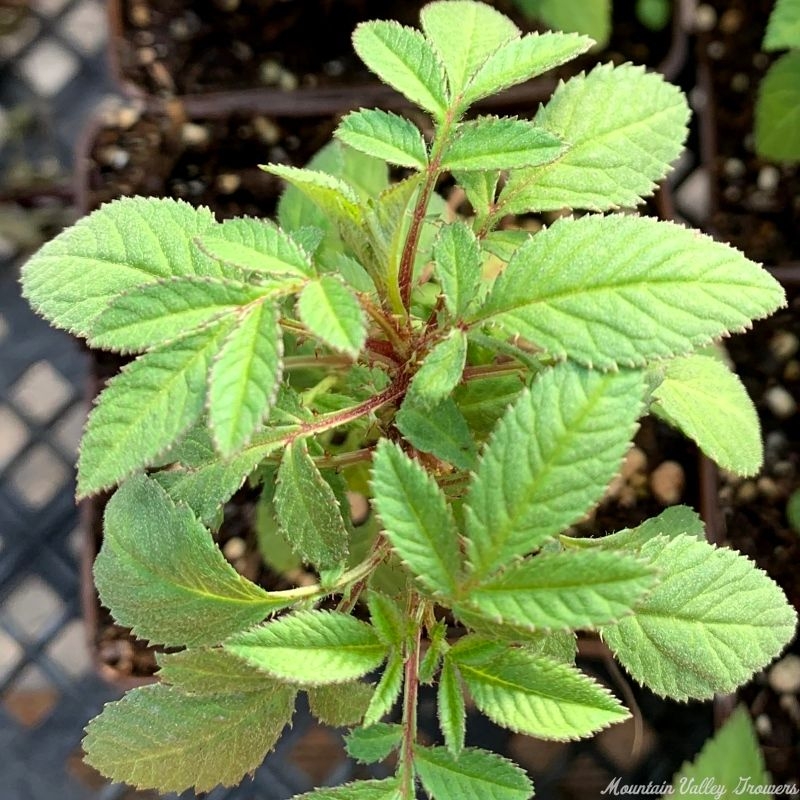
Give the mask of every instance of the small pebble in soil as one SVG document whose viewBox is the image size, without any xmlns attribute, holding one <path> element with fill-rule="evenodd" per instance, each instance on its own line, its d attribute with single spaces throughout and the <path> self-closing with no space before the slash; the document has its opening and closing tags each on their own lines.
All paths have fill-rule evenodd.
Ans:
<svg viewBox="0 0 800 800">
<path fill-rule="evenodd" d="M 775 481 L 766 476 L 763 476 L 757 480 L 757 487 L 760 494 L 768 500 L 775 500 L 779 498 L 782 493 L 781 489 Z"/>
<path fill-rule="evenodd" d="M 776 332 L 769 341 L 769 348 L 771 352 L 778 360 L 783 361 L 790 359 L 800 350 L 800 338 L 791 331 L 786 330 L 782 330 Z"/>
<path fill-rule="evenodd" d="M 259 78 L 262 83 L 266 85 L 276 85 L 280 79 L 283 70 L 280 64 L 273 60 L 266 60 L 259 65 Z"/>
<path fill-rule="evenodd" d="M 779 702 L 780 706 L 787 714 L 790 717 L 797 727 L 800 727 L 800 703 L 794 695 L 786 694 L 780 697 Z"/>
<path fill-rule="evenodd" d="M 132 127 L 141 117 L 141 109 L 132 107 L 124 107 L 118 109 L 114 117 L 113 125 L 122 129 L 126 130 Z"/>
<path fill-rule="evenodd" d="M 695 11 L 694 26 L 695 30 L 699 32 L 707 32 L 712 30 L 715 26 L 717 22 L 717 12 L 713 6 L 706 4 L 700 4 Z"/>
<path fill-rule="evenodd" d="M 685 484 L 685 474 L 681 465 L 675 461 L 668 460 L 661 463 L 653 472 L 650 477 L 650 488 L 658 502 L 665 506 L 673 505 L 679 502 L 682 496 Z"/>
<path fill-rule="evenodd" d="M 183 124 L 181 131 L 181 137 L 184 144 L 191 147 L 196 146 L 201 146 L 207 144 L 210 138 L 209 130 L 205 126 L 194 123 L 188 122 Z"/>
<path fill-rule="evenodd" d="M 726 53 L 726 48 L 724 43 L 715 39 L 708 44 L 706 50 L 709 57 L 713 60 L 719 60 L 723 58 Z"/>
<path fill-rule="evenodd" d="M 345 64 L 340 60 L 331 60 L 323 64 L 323 72 L 330 77 L 339 77 L 345 73 Z"/>
<path fill-rule="evenodd" d="M 298 88 L 298 79 L 295 74 L 285 70 L 281 72 L 278 82 L 278 86 L 282 91 L 291 92 Z"/>
<path fill-rule="evenodd" d="M 741 199 L 743 195 L 742 189 L 740 187 L 733 185 L 729 185 L 724 187 L 723 194 L 724 198 L 727 202 L 734 203 L 738 203 Z"/>
<path fill-rule="evenodd" d="M 777 478 L 792 478 L 795 474 L 795 466 L 791 461 L 785 460 L 779 460 L 773 465 L 771 471 L 772 475 Z"/>
<path fill-rule="evenodd" d="M 627 480 L 637 474 L 645 471 L 647 467 L 647 455 L 641 448 L 634 446 L 628 452 L 622 465 L 621 472 L 622 476 Z"/>
<path fill-rule="evenodd" d="M 239 175 L 230 173 L 224 173 L 217 176 L 215 183 L 216 187 L 221 194 L 225 195 L 229 195 L 235 192 L 241 185 L 241 178 Z"/>
<path fill-rule="evenodd" d="M 736 489 L 736 499 L 738 503 L 746 504 L 755 500 L 758 495 L 758 488 L 754 481 L 745 481 Z"/>
<path fill-rule="evenodd" d="M 770 165 L 764 165 L 759 171 L 757 181 L 758 188 L 765 192 L 774 192 L 778 187 L 780 182 L 781 176 L 780 172 L 777 167 Z"/>
<path fill-rule="evenodd" d="M 131 23 L 134 27 L 147 27 L 151 22 L 150 10 L 147 4 L 142 2 L 134 2 L 129 9 L 128 15 Z"/>
<path fill-rule="evenodd" d="M 237 10 L 240 4 L 240 0 L 214 0 L 214 4 L 221 10 L 229 13 Z"/>
<path fill-rule="evenodd" d="M 233 561 L 240 559 L 245 555 L 247 549 L 246 542 L 240 537 L 233 537 L 224 544 L 222 549 L 223 553 L 228 560 Z"/>
<path fill-rule="evenodd" d="M 730 84 L 733 91 L 740 93 L 744 93 L 748 91 L 750 87 L 750 78 L 746 73 L 738 72 L 732 76 Z"/>
<path fill-rule="evenodd" d="M 273 145 L 280 141 L 281 137 L 281 129 L 274 121 L 266 117 L 258 116 L 252 120 L 253 127 L 260 140 L 266 144 Z"/>
<path fill-rule="evenodd" d="M 191 29 L 184 17 L 179 17 L 170 21 L 169 26 L 169 32 L 171 37 L 177 41 L 181 42 L 189 40 L 192 35 Z"/>
<path fill-rule="evenodd" d="M 727 158 L 724 164 L 724 172 L 726 177 L 733 180 L 743 178 L 746 174 L 747 170 L 746 166 L 742 160 L 737 158 Z"/>
<path fill-rule="evenodd" d="M 763 397 L 766 405 L 775 416 L 780 419 L 787 419 L 793 416 L 797 410 L 797 402 L 793 396 L 782 385 L 776 385 L 771 387 L 765 392 Z"/>
<path fill-rule="evenodd" d="M 137 61 L 143 66 L 149 65 L 155 62 L 157 56 L 155 48 L 150 47 L 139 48 L 137 52 Z"/>
<path fill-rule="evenodd" d="M 231 43 L 230 48 L 233 55 L 238 61 L 248 62 L 253 58 L 253 50 L 249 45 L 243 42 L 237 40 Z"/>
<path fill-rule="evenodd" d="M 99 149 L 97 153 L 97 161 L 101 164 L 108 166 L 116 170 L 120 170 L 127 166 L 130 159 L 130 154 L 125 150 L 116 146 L 110 146 Z"/>
<path fill-rule="evenodd" d="M 743 13 L 738 9 L 732 8 L 725 11 L 720 18 L 719 23 L 719 27 L 721 31 L 728 35 L 736 33 L 741 27 L 743 19 Z"/>
<path fill-rule="evenodd" d="M 761 737 L 766 738 L 770 736 L 772 732 L 772 724 L 770 718 L 765 714 L 760 714 L 755 719 L 754 724 L 757 732 Z"/>
<path fill-rule="evenodd" d="M 782 376 L 784 381 L 789 382 L 794 382 L 800 380 L 800 361 L 794 360 L 790 360 L 786 365 Z"/>
</svg>

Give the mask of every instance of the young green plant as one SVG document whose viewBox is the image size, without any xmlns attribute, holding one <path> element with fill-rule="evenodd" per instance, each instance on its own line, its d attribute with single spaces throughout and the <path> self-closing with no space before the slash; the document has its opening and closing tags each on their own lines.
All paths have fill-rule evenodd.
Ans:
<svg viewBox="0 0 800 800">
<path fill-rule="evenodd" d="M 686 507 L 672 508 L 637 528 L 594 539 L 578 539 L 569 528 L 599 502 L 624 459 L 641 417 L 652 412 L 686 433 L 724 468 L 752 476 L 762 457 L 758 420 L 740 382 L 720 361 L 697 350 L 783 305 L 784 294 L 773 278 L 738 252 L 682 226 L 628 213 L 653 191 L 683 147 L 689 110 L 681 91 L 640 67 L 603 65 L 561 84 L 533 119 L 467 115 L 476 102 L 582 54 L 592 41 L 574 33 L 525 34 L 489 5 L 459 0 L 425 6 L 419 31 L 386 20 L 359 25 L 354 48 L 370 69 L 430 116 L 429 137 L 405 117 L 372 108 L 344 116 L 335 138 L 305 170 L 272 163 L 263 168 L 288 182 L 275 223 L 255 218 L 217 222 L 209 211 L 170 200 L 126 198 L 104 206 L 43 247 L 23 269 L 24 294 L 55 325 L 86 338 L 91 346 L 135 356 L 98 396 L 86 427 L 78 467 L 79 497 L 113 490 L 94 576 L 102 600 L 118 621 L 152 643 L 180 649 L 160 657 L 159 684 L 133 690 L 88 725 L 87 761 L 114 779 L 166 792 L 233 784 L 259 765 L 289 722 L 300 690 L 320 721 L 352 728 L 346 743 L 352 758 L 373 763 L 397 751 L 394 776 L 310 793 L 313 800 L 411 800 L 420 786 L 435 800 L 527 800 L 534 788 L 521 768 L 489 751 L 467 746 L 465 695 L 496 724 L 536 737 L 559 740 L 583 738 L 630 716 L 620 701 L 575 665 L 576 631 L 599 633 L 631 676 L 658 694 L 683 700 L 732 691 L 778 654 L 794 632 L 795 615 L 777 586 L 742 555 L 707 544 L 699 517 Z M 213 540 L 226 503 L 246 481 L 262 488 L 257 517 L 266 557 L 314 570 L 317 583 L 271 592 L 237 574 Z M 424 745 L 417 738 L 418 687 L 436 683 L 442 744 Z M 512 225 L 515 215 L 576 209 L 533 235 Z M 462 188 L 472 209 L 457 218 L 436 191 L 446 175 Z M 363 527 L 350 522 L 347 490 L 368 494 L 374 514 Z M 390 183 L 388 164 L 404 168 L 402 181 Z"/>
</svg>

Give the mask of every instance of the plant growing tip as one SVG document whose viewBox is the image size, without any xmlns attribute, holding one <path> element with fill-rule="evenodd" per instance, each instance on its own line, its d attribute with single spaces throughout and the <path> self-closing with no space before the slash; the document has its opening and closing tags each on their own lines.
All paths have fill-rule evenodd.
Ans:
<svg viewBox="0 0 800 800">
<path fill-rule="evenodd" d="M 427 138 L 410 120 L 378 109 L 352 111 L 308 168 L 264 166 L 287 183 L 276 223 L 249 218 L 218 223 L 208 211 L 170 200 L 128 198 L 106 205 L 45 245 L 22 270 L 25 296 L 42 315 L 100 347 L 137 356 L 96 399 L 83 439 L 77 477 L 82 497 L 118 487 L 106 510 L 104 543 L 94 571 L 100 596 L 118 620 L 153 642 L 186 649 L 161 658 L 161 685 L 134 690 L 90 723 L 85 744 L 89 762 L 113 779 L 166 792 L 233 784 L 258 765 L 291 719 L 295 694 L 305 690 L 322 721 L 351 725 L 347 749 L 363 762 L 398 753 L 395 776 L 312 792 L 308 799 L 411 800 L 418 784 L 435 800 L 527 800 L 534 788 L 522 769 L 496 754 L 467 746 L 464 692 L 494 723 L 555 741 L 585 737 L 629 716 L 625 706 L 575 665 L 575 632 L 598 631 L 633 678 L 657 692 L 685 700 L 731 691 L 774 658 L 793 635 L 796 617 L 776 585 L 743 556 L 706 544 L 697 515 L 675 508 L 635 529 L 589 541 L 563 533 L 601 499 L 620 466 L 642 416 L 652 412 L 684 432 L 726 468 L 752 475 L 762 460 L 758 420 L 736 375 L 696 350 L 781 306 L 784 293 L 767 273 L 736 251 L 680 226 L 627 213 L 653 191 L 683 147 L 689 108 L 680 90 L 638 67 L 603 65 L 563 83 L 533 118 L 466 117 L 473 103 L 576 57 L 591 43 L 576 33 L 523 34 L 497 10 L 472 0 L 444 0 L 423 8 L 420 31 L 391 22 L 364 22 L 354 33 L 355 49 L 370 69 L 430 115 L 433 134 Z M 262 489 L 257 525 L 267 561 L 315 570 L 318 583 L 269 592 L 234 572 L 211 537 L 224 505 L 246 480 Z M 436 683 L 444 746 L 423 746 L 416 737 L 419 683 Z M 510 216 L 565 208 L 588 213 L 561 218 L 535 235 L 498 226 Z M 454 220 L 436 189 L 446 172 L 463 188 L 472 211 Z M 350 522 L 348 490 L 370 496 L 371 522 L 358 530 Z M 403 182 L 389 183 L 388 163 L 411 171 Z M 445 638 L 445 618 L 460 621 L 458 642 Z M 402 720 L 383 723 L 399 699 Z"/>
</svg>

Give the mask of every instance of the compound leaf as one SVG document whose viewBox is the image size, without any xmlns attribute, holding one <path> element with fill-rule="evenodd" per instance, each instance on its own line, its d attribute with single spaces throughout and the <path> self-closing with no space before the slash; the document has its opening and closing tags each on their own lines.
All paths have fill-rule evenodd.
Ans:
<svg viewBox="0 0 800 800">
<path fill-rule="evenodd" d="M 411 395 L 415 401 L 428 408 L 437 404 L 449 396 L 460 380 L 466 363 L 467 347 L 467 336 L 463 330 L 454 327 L 425 357 L 419 369 L 412 379 L 409 389 Z"/>
<path fill-rule="evenodd" d="M 296 796 L 293 800 L 401 800 L 398 784 L 396 778 L 388 778 L 383 780 L 365 780 L 347 784 L 338 787 L 317 789 L 311 792 Z"/>
<path fill-rule="evenodd" d="M 402 690 L 404 679 L 404 663 L 401 651 L 393 649 L 389 656 L 383 672 L 364 716 L 363 726 L 371 726 L 379 722 L 394 706 Z"/>
<path fill-rule="evenodd" d="M 466 725 L 466 717 L 465 704 L 460 676 L 457 668 L 450 659 L 445 658 L 442 665 L 437 694 L 437 708 L 439 723 L 446 746 L 454 756 L 459 756 L 464 748 Z"/>
<path fill-rule="evenodd" d="M 349 355 L 355 358 L 363 347 L 366 337 L 366 325 L 363 312 L 359 303 L 353 292 L 338 279 L 330 275 L 326 275 L 307 284 L 298 298 L 298 311 L 300 318 L 312 334 L 334 349 Z"/>
<path fill-rule="evenodd" d="M 358 725 L 363 719 L 374 693 L 375 687 L 367 683 L 357 681 L 350 683 L 311 687 L 307 691 L 311 713 L 323 724 L 335 727 Z"/>
<path fill-rule="evenodd" d="M 368 764 L 381 761 L 400 745 L 402 737 L 403 730 L 401 725 L 378 722 L 368 727 L 355 729 L 348 734 L 345 740 L 345 746 L 348 753 L 351 757 L 364 764 Z"/>
<path fill-rule="evenodd" d="M 603 636 L 621 663 L 635 679 L 663 697 L 667 695 L 678 700 L 711 698 L 714 693 L 732 692 L 777 655 L 794 634 L 796 615 L 775 583 L 745 557 L 731 550 L 717 548 L 690 535 L 673 538 L 659 537 L 644 544 L 639 552 L 659 573 L 659 582 L 649 594 L 638 602 L 633 614 L 602 630 Z"/>
<path fill-rule="evenodd" d="M 335 133 L 338 138 L 350 146 L 365 153 L 382 159 L 389 163 L 421 170 L 425 169 L 428 159 L 426 146 L 420 131 L 410 120 L 395 114 L 377 109 L 363 109 L 349 113 L 340 123 Z"/>
</svg>

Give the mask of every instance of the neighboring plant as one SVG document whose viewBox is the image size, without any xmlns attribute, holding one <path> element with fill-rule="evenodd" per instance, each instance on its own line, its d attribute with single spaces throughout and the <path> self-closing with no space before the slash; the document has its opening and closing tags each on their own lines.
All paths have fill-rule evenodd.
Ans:
<svg viewBox="0 0 800 800">
<path fill-rule="evenodd" d="M 786 507 L 786 515 L 790 526 L 796 533 L 800 535 L 800 489 L 796 489 L 789 497 Z"/>
<path fill-rule="evenodd" d="M 755 111 L 755 144 L 758 155 L 772 160 L 789 162 L 800 161 L 800 0 L 777 0 L 769 19 L 762 47 L 767 52 L 789 50 L 772 64 L 760 85 Z"/>
<path fill-rule="evenodd" d="M 641 417 L 651 411 L 684 431 L 726 469 L 752 476 L 763 459 L 757 417 L 739 380 L 717 359 L 694 351 L 784 304 L 780 285 L 738 251 L 679 225 L 613 210 L 639 205 L 682 150 L 689 110 L 682 92 L 641 68 L 600 66 L 561 85 L 533 120 L 487 117 L 464 121 L 472 103 L 580 55 L 592 42 L 578 34 L 525 35 L 492 7 L 464 0 L 429 4 L 422 12 L 422 32 L 391 22 L 362 23 L 354 34 L 355 49 L 370 69 L 430 114 L 434 133 L 428 142 L 410 120 L 377 109 L 352 112 L 310 170 L 272 164 L 263 168 L 289 182 L 275 224 L 253 218 L 216 223 L 210 212 L 175 201 L 131 198 L 106 205 L 42 248 L 23 269 L 24 294 L 43 315 L 97 347 L 136 356 L 98 397 L 85 431 L 77 470 L 81 498 L 112 490 L 95 576 L 101 599 L 119 622 L 151 642 L 182 650 L 159 656 L 161 684 L 132 690 L 88 725 L 87 761 L 116 780 L 169 792 L 234 783 L 260 764 L 292 717 L 297 691 L 307 691 L 312 712 L 326 724 L 351 726 L 346 748 L 357 761 L 378 762 L 397 750 L 395 776 L 311 793 L 309 798 L 413 799 L 418 781 L 437 800 L 526 800 L 534 789 L 523 771 L 497 754 L 465 745 L 465 695 L 496 724 L 542 739 L 577 740 L 630 716 L 618 699 L 575 666 L 576 631 L 598 631 L 633 678 L 660 694 L 683 700 L 732 691 L 777 655 L 794 634 L 795 616 L 778 587 L 747 558 L 707 543 L 695 512 L 675 507 L 638 527 L 596 539 L 578 539 L 568 528 L 599 502 L 621 465 Z M 269 592 L 235 573 L 212 539 L 224 505 L 245 481 L 263 488 L 258 514 L 261 542 L 278 541 L 318 573 L 319 583 Z M 417 738 L 418 690 L 435 682 L 443 744 L 423 745 Z M 596 212 L 561 218 L 534 234 L 506 228 L 510 216 L 567 208 Z M 462 187 L 474 212 L 454 219 L 435 189 L 447 173 Z M 368 493 L 380 524 L 351 527 L 346 489 Z M 408 177 L 390 186 L 386 162 L 406 168 Z"/>
</svg>

